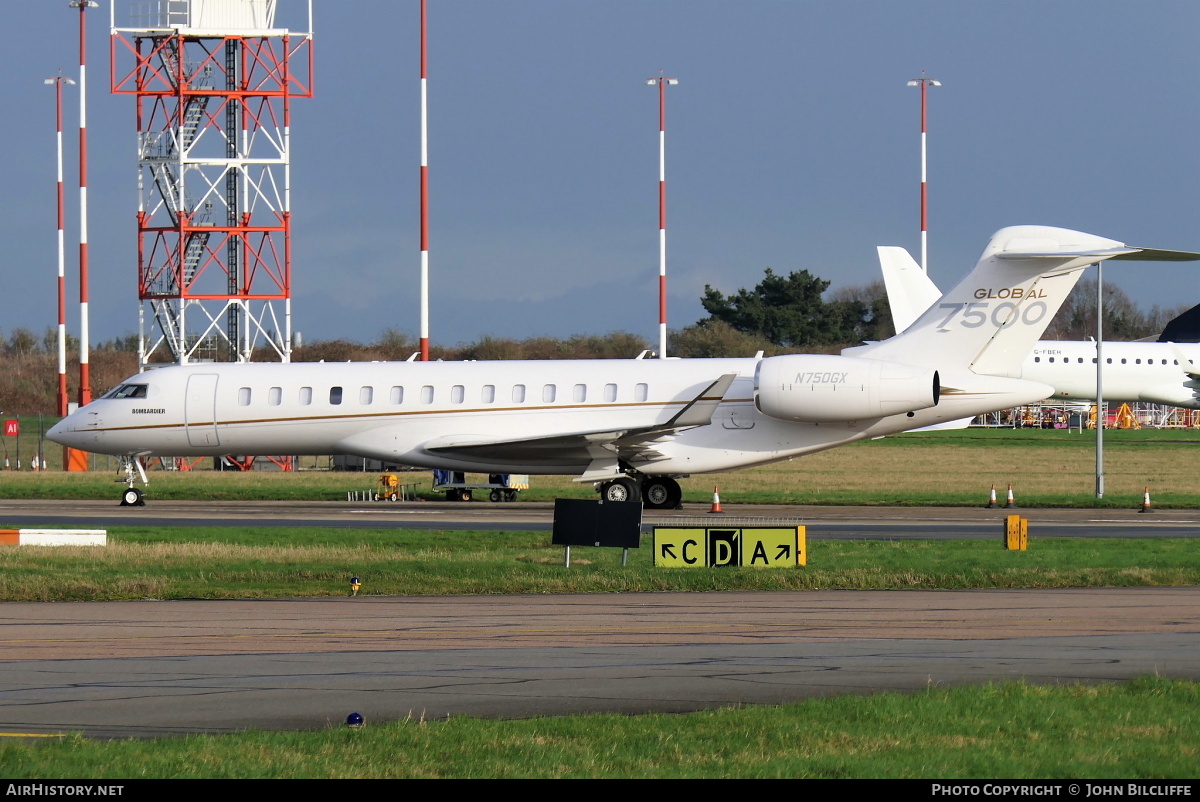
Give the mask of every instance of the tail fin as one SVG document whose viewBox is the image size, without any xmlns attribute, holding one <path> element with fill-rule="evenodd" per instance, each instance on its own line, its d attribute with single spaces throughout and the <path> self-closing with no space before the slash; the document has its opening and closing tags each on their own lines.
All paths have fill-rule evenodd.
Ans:
<svg viewBox="0 0 1200 802">
<path fill-rule="evenodd" d="M 950 369 L 966 368 L 977 374 L 1017 377 L 1022 362 L 1036 343 L 1086 267 L 1107 259 L 1170 260 L 1200 259 L 1200 254 L 1159 251 L 1130 247 L 1119 242 L 1076 231 L 1042 226 L 1019 226 L 1002 229 L 994 235 L 971 273 L 923 313 L 905 332 L 887 340 L 847 350 L 848 355 L 893 360 L 907 364 Z"/>
<path fill-rule="evenodd" d="M 905 249 L 892 246 L 878 246 L 877 251 L 895 331 L 901 334 L 941 297 L 942 293 Z"/>
<path fill-rule="evenodd" d="M 1191 343 L 1200 342 L 1200 304 L 1189 309 L 1167 323 L 1157 340 L 1159 342 Z"/>
</svg>

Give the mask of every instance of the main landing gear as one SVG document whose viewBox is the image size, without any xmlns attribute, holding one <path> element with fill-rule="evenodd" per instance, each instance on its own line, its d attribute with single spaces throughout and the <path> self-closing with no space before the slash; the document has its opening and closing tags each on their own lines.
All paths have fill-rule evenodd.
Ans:
<svg viewBox="0 0 1200 802">
<path fill-rule="evenodd" d="M 676 480 L 668 476 L 651 476 L 635 475 L 612 480 L 599 484 L 598 489 L 603 501 L 641 501 L 644 507 L 650 509 L 674 509 L 680 506 L 682 495 L 681 487 Z"/>
</svg>

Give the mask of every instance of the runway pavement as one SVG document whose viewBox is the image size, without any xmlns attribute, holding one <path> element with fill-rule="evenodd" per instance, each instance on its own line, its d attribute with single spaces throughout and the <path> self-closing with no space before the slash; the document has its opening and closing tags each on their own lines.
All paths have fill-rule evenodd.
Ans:
<svg viewBox="0 0 1200 802">
<path fill-rule="evenodd" d="M 1049 590 L 624 594 L 244 601 L 142 601 L 71 604 L 0 604 L 0 731 L 6 734 L 82 732 L 95 737 L 146 737 L 255 728 L 310 729 L 337 724 L 354 710 L 374 720 L 455 715 L 519 717 L 587 712 L 679 712 L 746 703 L 776 703 L 814 696 L 1022 678 L 1037 682 L 1113 681 L 1149 674 L 1200 680 L 1200 587 Z M 110 502 L 0 501 L 0 526 L 114 526 L 122 523 L 366 527 L 550 528 L 551 504 L 398 504 L 150 502 L 145 508 L 123 509 Z M 647 521 L 806 522 L 811 538 L 997 537 L 1006 510 L 727 506 L 724 516 L 708 516 L 704 508 L 646 513 Z M 1034 536 L 1195 537 L 1200 525 L 1196 511 L 1026 510 Z"/>
<path fill-rule="evenodd" d="M 503 503 L 475 502 L 277 502 L 149 501 L 145 507 L 120 507 L 113 501 L 24 500 L 0 500 L 0 525 L 21 527 L 145 525 L 149 523 L 200 526 L 324 526 L 349 529 L 382 528 L 511 530 L 550 530 L 553 518 L 553 504 L 530 502 Z M 808 526 L 808 536 L 813 539 L 970 539 L 997 537 L 1004 516 L 1015 513 L 1030 519 L 1031 537 L 1200 537 L 1200 510 L 1157 510 L 1147 515 L 1132 509 L 1029 509 L 850 507 L 726 504 L 721 515 L 708 514 L 709 505 L 689 504 L 679 510 L 646 510 L 643 515 L 644 529 L 657 524 L 766 523 Z"/>
</svg>

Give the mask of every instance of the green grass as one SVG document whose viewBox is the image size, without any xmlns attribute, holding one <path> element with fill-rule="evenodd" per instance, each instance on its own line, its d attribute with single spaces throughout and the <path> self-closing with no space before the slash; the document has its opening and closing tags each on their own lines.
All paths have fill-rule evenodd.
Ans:
<svg viewBox="0 0 1200 802">
<path fill-rule="evenodd" d="M 362 595 L 414 595 L 836 589 L 1036 588 L 1154 585 L 1200 585 L 1200 563 L 1195 559 L 1196 541 L 1187 539 L 1038 539 L 1035 529 L 1028 552 L 1009 552 L 1000 547 L 998 522 L 995 541 L 810 541 L 807 568 L 655 569 L 649 536 L 623 567 L 619 549 L 572 548 L 572 567 L 564 568 L 562 547 L 551 546 L 549 532 L 498 532 L 384 529 L 113 527 L 108 547 L 12 548 L 0 550 L 0 601 L 76 601 L 148 598 L 272 598 L 333 596 L 347 593 L 349 576 L 363 579 Z"/>
<path fill-rule="evenodd" d="M 1139 507 L 1146 486 L 1158 508 L 1200 508 L 1200 487 L 1192 480 L 1200 430 L 1115 430 L 1106 432 L 1106 499 L 1094 499 L 1094 433 L 1059 430 L 968 429 L 959 431 L 915 433 L 864 442 L 780 463 L 721 474 L 693 476 L 682 481 L 685 503 L 709 504 L 715 484 L 720 486 L 722 502 L 845 505 L 974 506 L 985 503 L 992 484 L 1003 494 L 1011 482 L 1022 507 Z M 240 473 L 199 470 L 184 472 L 150 471 L 149 499 L 345 501 L 347 492 L 372 489 L 377 475 L 316 470 Z M 0 472 L 0 498 L 116 499 L 120 489 L 114 461 L 107 460 L 111 467 L 83 474 Z M 594 498 L 592 488 L 562 476 L 534 476 L 531 490 L 521 493 L 521 500 L 549 501 L 556 497 Z M 404 472 L 402 481 L 420 483 L 420 490 L 430 499 L 430 474 L 425 471 Z M 305 457 L 301 465 L 310 469 L 321 461 Z"/>
<path fill-rule="evenodd" d="M 1143 779 L 1196 778 L 1200 773 L 1200 684 L 1149 678 L 1121 684 L 1042 686 L 1014 683 L 973 688 L 931 688 L 917 693 L 817 699 L 783 706 L 716 710 L 684 715 L 593 715 L 502 721 L 461 718 L 435 722 L 413 719 L 354 730 L 335 728 L 319 732 L 258 732 L 149 741 L 96 742 L 77 737 L 31 743 L 10 741 L 0 744 L 0 774 L 11 780 L 178 778 L 732 778 Z"/>
</svg>

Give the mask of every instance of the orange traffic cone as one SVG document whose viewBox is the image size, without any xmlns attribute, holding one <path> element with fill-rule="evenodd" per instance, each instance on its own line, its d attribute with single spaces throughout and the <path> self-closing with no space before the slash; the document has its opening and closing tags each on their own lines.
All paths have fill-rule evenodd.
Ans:
<svg viewBox="0 0 1200 802">
<path fill-rule="evenodd" d="M 1007 500 L 1005 507 L 1010 509 L 1016 507 L 1012 485 L 1011 483 L 1008 485 Z"/>
<path fill-rule="evenodd" d="M 1143 501 L 1141 508 L 1138 512 L 1145 513 L 1151 512 L 1151 501 L 1148 486 L 1145 489 Z"/>
<path fill-rule="evenodd" d="M 717 513 L 723 513 L 719 496 L 719 491 L 718 486 L 714 485 L 713 499 L 711 508 L 709 512 L 710 514 Z"/>
<path fill-rule="evenodd" d="M 993 509 L 998 506 L 997 501 L 996 489 L 994 484 L 992 484 L 991 487 L 989 500 L 986 506 L 987 509 Z"/>
</svg>

